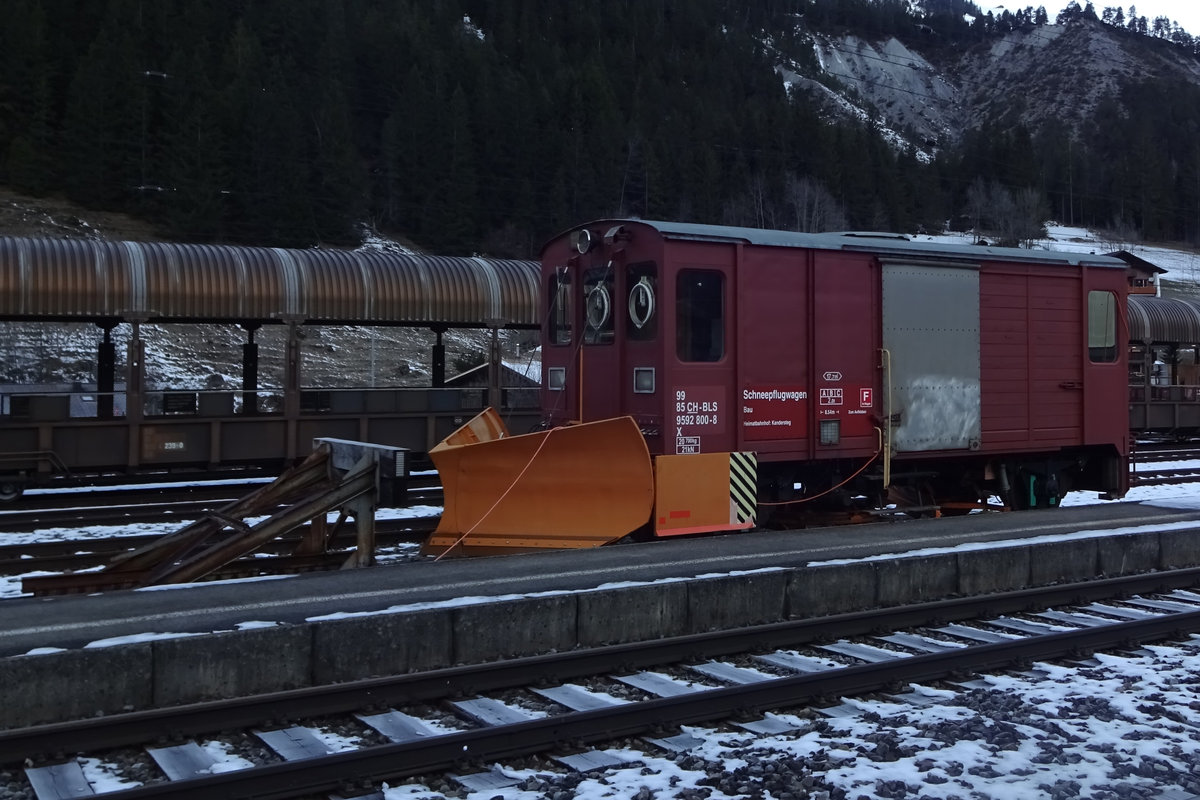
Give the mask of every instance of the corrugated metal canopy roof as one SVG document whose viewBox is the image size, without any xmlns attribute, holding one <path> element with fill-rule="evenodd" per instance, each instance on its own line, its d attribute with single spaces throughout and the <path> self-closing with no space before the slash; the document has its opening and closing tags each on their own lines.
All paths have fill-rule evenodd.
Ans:
<svg viewBox="0 0 1200 800">
<path fill-rule="evenodd" d="M 1200 344 L 1200 302 L 1196 301 L 1131 294 L 1128 298 L 1128 316 L 1131 341 L 1195 344 Z"/>
<path fill-rule="evenodd" d="M 264 322 L 288 320 L 335 324 L 390 324 L 459 327 L 487 326 L 494 319 L 502 326 L 534 328 L 540 323 L 538 299 L 539 265 L 530 261 L 414 255 L 359 251 L 307 250 L 233 246 L 0 237 L 0 319 L 17 319 Z"/>
</svg>

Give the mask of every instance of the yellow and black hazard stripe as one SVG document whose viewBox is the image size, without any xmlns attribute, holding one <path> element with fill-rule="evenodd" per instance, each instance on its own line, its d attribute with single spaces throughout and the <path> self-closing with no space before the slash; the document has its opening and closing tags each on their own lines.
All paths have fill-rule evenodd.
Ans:
<svg viewBox="0 0 1200 800">
<path fill-rule="evenodd" d="M 757 458 L 753 452 L 731 452 L 730 457 L 729 481 L 730 487 L 731 513 L 736 517 L 729 521 L 735 524 L 754 523 L 756 516 L 756 486 Z"/>
</svg>

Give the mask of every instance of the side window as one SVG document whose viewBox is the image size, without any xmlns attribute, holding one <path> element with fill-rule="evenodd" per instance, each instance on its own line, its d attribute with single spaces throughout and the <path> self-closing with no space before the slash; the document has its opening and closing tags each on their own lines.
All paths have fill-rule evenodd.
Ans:
<svg viewBox="0 0 1200 800">
<path fill-rule="evenodd" d="M 614 339 L 613 268 L 611 263 L 604 268 L 591 270 L 585 273 L 583 286 L 584 310 L 584 342 L 588 344 L 603 344 L 612 343 Z"/>
<path fill-rule="evenodd" d="M 571 343 L 572 337 L 571 325 L 572 315 L 571 288 L 570 277 L 565 268 L 559 267 L 554 275 L 549 277 L 547 296 L 549 300 L 548 319 L 548 338 L 551 344 L 566 345 Z"/>
<path fill-rule="evenodd" d="M 687 362 L 716 362 L 724 356 L 724 274 L 714 270 L 684 269 L 678 273 L 676 291 L 676 323 L 677 355 L 679 360 Z"/>
<path fill-rule="evenodd" d="M 625 331 L 626 338 L 633 341 L 647 341 L 655 339 L 658 331 L 657 294 L 657 271 L 654 262 L 642 262 L 628 266 L 626 271 L 627 311 Z"/>
<path fill-rule="evenodd" d="M 1090 291 L 1088 295 L 1088 341 L 1089 357 L 1092 362 L 1103 363 L 1110 363 L 1117 361 L 1116 320 L 1116 298 L 1113 293 L 1102 291 Z"/>
</svg>

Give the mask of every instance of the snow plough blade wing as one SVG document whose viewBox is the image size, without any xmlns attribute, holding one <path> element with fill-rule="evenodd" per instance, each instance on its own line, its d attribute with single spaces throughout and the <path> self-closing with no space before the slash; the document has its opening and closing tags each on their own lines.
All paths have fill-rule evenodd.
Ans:
<svg viewBox="0 0 1200 800">
<path fill-rule="evenodd" d="M 443 484 L 444 510 L 438 527 L 422 547 L 425 554 L 488 555 L 547 549 L 589 548 L 615 541 L 648 523 L 653 507 L 654 481 L 649 451 L 636 423 L 629 416 L 510 437 L 496 412 L 489 408 L 439 443 L 430 453 Z"/>
</svg>

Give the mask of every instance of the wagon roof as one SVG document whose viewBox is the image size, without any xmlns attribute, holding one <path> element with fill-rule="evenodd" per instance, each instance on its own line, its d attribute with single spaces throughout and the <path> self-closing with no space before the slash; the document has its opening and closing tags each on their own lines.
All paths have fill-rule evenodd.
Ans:
<svg viewBox="0 0 1200 800">
<path fill-rule="evenodd" d="M 1074 266 L 1081 265 L 1125 269 L 1127 265 L 1119 259 L 1095 254 L 973 245 L 945 244 L 911 239 L 902 234 L 867 232 L 806 233 L 750 228 L 636 219 L 602 221 L 609 225 L 630 224 L 647 226 L 654 229 L 665 239 L 726 242 L 739 242 L 755 245 L 849 251 L 865 251 L 908 258 L 953 259 L 973 261 L 990 260 L 1021 262 L 1055 263 Z"/>
</svg>

